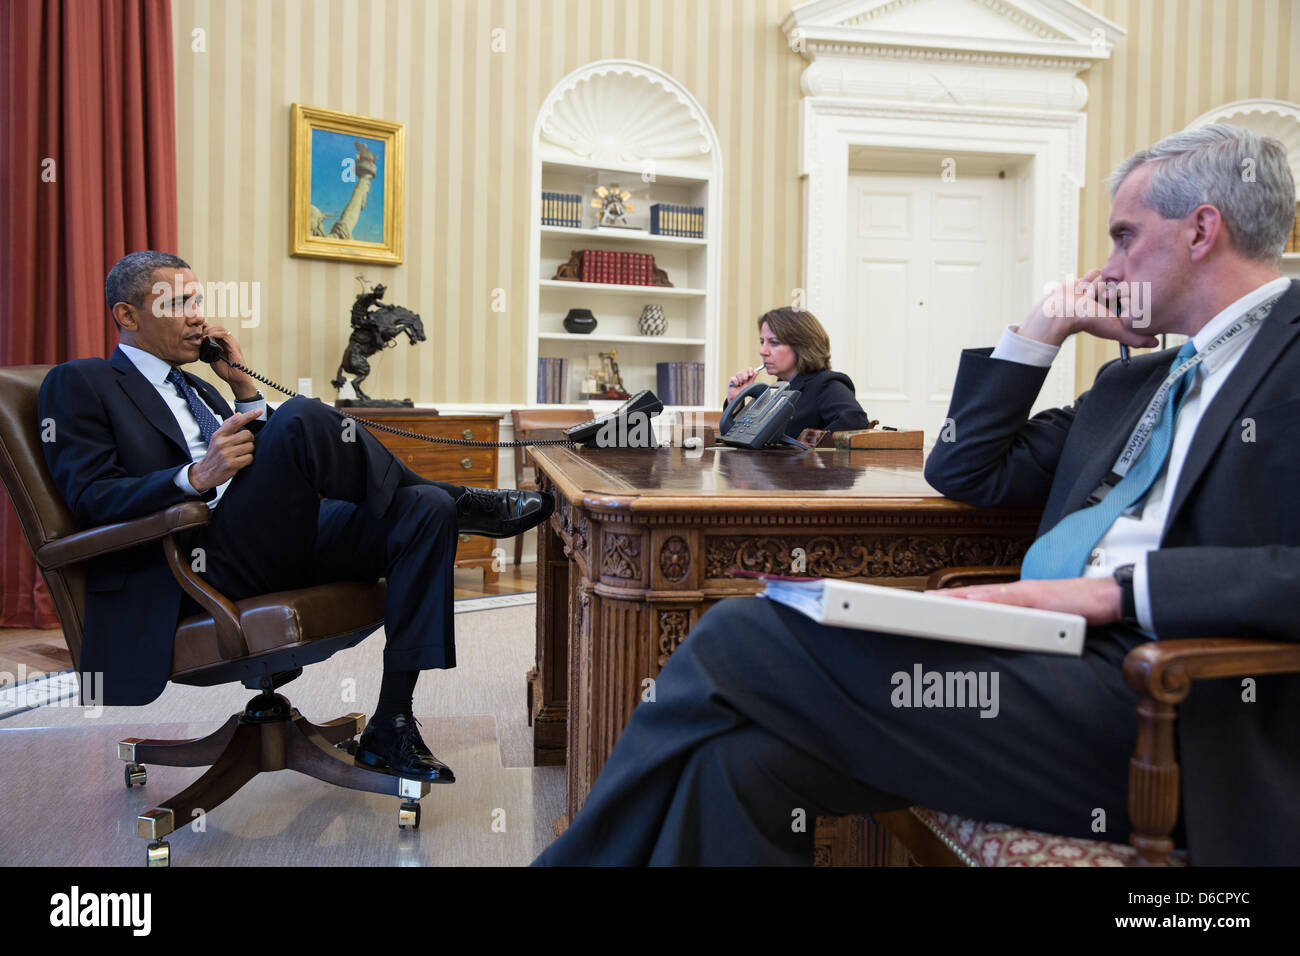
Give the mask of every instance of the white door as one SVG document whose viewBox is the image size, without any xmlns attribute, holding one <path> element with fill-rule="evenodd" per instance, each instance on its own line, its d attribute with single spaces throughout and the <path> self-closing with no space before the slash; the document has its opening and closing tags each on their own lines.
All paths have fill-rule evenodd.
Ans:
<svg viewBox="0 0 1300 956">
<path fill-rule="evenodd" d="M 832 366 L 850 374 L 867 415 L 884 425 L 924 429 L 927 447 L 936 442 L 943 425 L 962 348 L 995 345 L 1005 325 L 1019 321 L 1032 305 L 1017 293 L 1019 230 L 1013 227 L 1016 180 L 968 174 L 946 183 L 938 174 L 848 173 L 846 308 L 843 326 L 848 341 L 832 343 Z"/>
</svg>

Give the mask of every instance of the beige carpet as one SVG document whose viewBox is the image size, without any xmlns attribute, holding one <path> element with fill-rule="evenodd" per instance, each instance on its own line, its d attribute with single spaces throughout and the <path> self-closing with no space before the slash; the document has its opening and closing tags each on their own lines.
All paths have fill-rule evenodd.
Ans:
<svg viewBox="0 0 1300 956">
<path fill-rule="evenodd" d="M 413 710 L 418 717 L 487 716 L 496 720 L 503 767 L 530 767 L 532 760 L 531 728 L 527 726 L 525 676 L 535 660 L 535 606 L 531 604 L 456 614 L 457 668 L 423 672 L 417 685 Z M 237 683 L 208 688 L 170 684 L 157 700 L 143 707 L 105 707 L 97 718 L 68 703 L 42 706 L 0 719 L 0 730 L 24 727 L 53 727 L 176 723 L 199 724 L 209 722 L 214 730 L 255 695 Z M 350 712 L 371 713 L 377 700 L 385 635 L 381 629 L 357 646 L 305 669 L 302 676 L 279 689 L 306 718 L 319 723 Z M 426 735 L 426 742 L 438 754 L 437 741 Z"/>
<path fill-rule="evenodd" d="M 420 831 L 400 831 L 396 825 L 397 798 L 346 790 L 294 773 L 263 773 L 205 817 L 202 829 L 186 825 L 170 837 L 174 865 L 284 866 L 289 865 L 525 865 L 552 840 L 551 825 L 564 806 L 564 768 L 531 766 L 531 728 L 527 727 L 524 678 L 535 657 L 535 606 L 523 605 L 456 614 L 458 667 L 422 674 L 413 706 L 429 747 L 457 773 L 455 784 L 434 787 L 423 800 Z M 149 766 L 147 787 L 126 790 L 115 744 L 120 737 L 189 738 L 212 732 L 253 695 L 238 684 L 212 688 L 172 686 L 148 706 L 105 708 L 93 718 L 82 708 L 53 703 L 0 718 L 0 825 L 0 865 L 143 865 L 145 841 L 135 835 L 135 816 L 185 788 L 203 769 Z M 281 690 L 307 719 L 320 722 L 351 712 L 371 713 L 378 693 L 384 636 L 378 631 L 360 645 L 313 666 Z"/>
</svg>

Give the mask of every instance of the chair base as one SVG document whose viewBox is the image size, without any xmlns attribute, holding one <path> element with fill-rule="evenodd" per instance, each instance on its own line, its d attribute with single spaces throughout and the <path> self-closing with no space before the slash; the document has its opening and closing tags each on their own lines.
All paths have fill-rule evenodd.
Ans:
<svg viewBox="0 0 1300 956">
<path fill-rule="evenodd" d="M 232 715 L 220 729 L 202 738 L 179 740 L 127 738 L 118 743 L 118 757 L 126 762 L 126 787 L 146 783 L 145 762 L 169 766 L 208 766 L 208 770 L 190 786 L 161 805 L 138 815 L 136 835 L 151 841 L 147 857 L 149 866 L 169 866 L 171 851 L 163 837 L 220 805 L 259 773 L 289 769 L 335 785 L 361 791 L 390 794 L 404 798 L 399 811 L 399 827 L 419 829 L 419 799 L 429 792 L 431 782 L 409 779 L 358 764 L 342 748 L 365 729 L 365 715 L 353 713 L 319 725 L 306 720 L 281 694 L 266 691 L 253 698 L 242 713 Z"/>
</svg>

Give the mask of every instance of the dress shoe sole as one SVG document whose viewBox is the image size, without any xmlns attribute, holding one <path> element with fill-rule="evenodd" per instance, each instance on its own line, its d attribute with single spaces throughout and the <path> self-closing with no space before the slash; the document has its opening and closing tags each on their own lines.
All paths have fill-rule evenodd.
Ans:
<svg viewBox="0 0 1300 956">
<path fill-rule="evenodd" d="M 446 771 L 432 770 L 416 770 L 402 771 L 394 769 L 386 758 L 359 744 L 354 755 L 354 760 L 370 769 L 409 779 L 416 779 L 433 783 L 455 783 L 455 776 L 448 767 Z"/>
</svg>

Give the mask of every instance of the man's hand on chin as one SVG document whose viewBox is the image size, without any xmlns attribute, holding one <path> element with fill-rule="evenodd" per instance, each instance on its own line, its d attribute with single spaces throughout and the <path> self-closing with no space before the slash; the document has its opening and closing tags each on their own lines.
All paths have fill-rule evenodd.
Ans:
<svg viewBox="0 0 1300 956">
<path fill-rule="evenodd" d="M 1038 608 L 1082 615 L 1090 626 L 1101 626 L 1121 620 L 1121 588 L 1112 576 L 1096 578 L 1083 578 L 1048 580 L 1025 580 L 1004 584 L 978 585 L 926 592 L 944 596 Z"/>
</svg>

